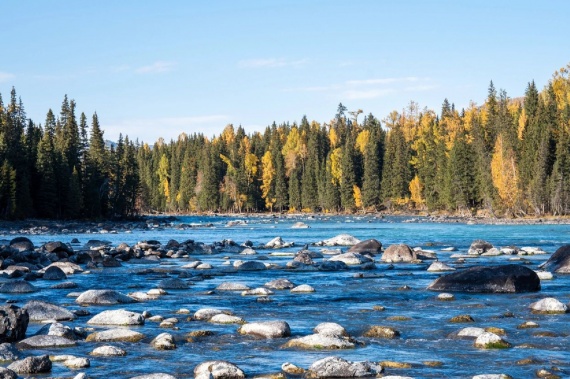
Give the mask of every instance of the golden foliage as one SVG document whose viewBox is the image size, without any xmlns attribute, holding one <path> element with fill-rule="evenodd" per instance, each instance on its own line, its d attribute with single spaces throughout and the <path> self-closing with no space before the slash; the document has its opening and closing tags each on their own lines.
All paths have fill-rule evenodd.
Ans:
<svg viewBox="0 0 570 379">
<path fill-rule="evenodd" d="M 513 211 L 519 202 L 521 192 L 519 188 L 519 176 L 515 158 L 515 152 L 509 147 L 505 145 L 502 134 L 497 137 L 491 164 L 491 169 L 493 185 L 496 189 L 501 200 L 507 210 Z"/>
<path fill-rule="evenodd" d="M 271 208 L 275 202 L 276 198 L 270 198 L 269 195 L 271 189 L 271 185 L 275 176 L 275 169 L 273 163 L 273 159 L 272 155 L 270 151 L 266 151 L 262 158 L 262 184 L 260 188 L 262 192 L 262 197 L 265 201 L 266 208 Z"/>
<path fill-rule="evenodd" d="M 330 156 L 331 160 L 331 169 L 332 183 L 338 185 L 340 182 L 342 175 L 342 163 L 341 165 L 342 157 L 342 150 L 341 148 L 338 148 L 334 149 Z"/>
<path fill-rule="evenodd" d="M 414 175 L 416 176 L 411 180 L 409 184 L 410 196 L 410 200 L 414 203 L 416 207 L 420 207 L 424 205 L 425 201 L 422 196 L 423 189 L 424 187 L 418 175 Z"/>
<path fill-rule="evenodd" d="M 356 146 L 358 150 L 359 150 L 361 154 L 364 154 L 367 145 L 370 139 L 370 131 L 368 130 L 362 130 L 358 135 L 356 139 Z"/>
<path fill-rule="evenodd" d="M 353 185 L 353 194 L 356 208 L 362 208 L 363 204 L 362 199 L 361 190 L 357 185 Z"/>
<path fill-rule="evenodd" d="M 329 131 L 329 135 L 330 145 L 333 150 L 340 142 L 340 136 L 339 136 L 337 131 L 336 128 L 332 127 L 331 127 Z"/>
<path fill-rule="evenodd" d="M 226 145 L 229 145 L 233 143 L 235 139 L 235 132 L 234 128 L 232 124 L 228 124 L 224 129 L 221 135 L 222 140 L 224 141 Z"/>
</svg>

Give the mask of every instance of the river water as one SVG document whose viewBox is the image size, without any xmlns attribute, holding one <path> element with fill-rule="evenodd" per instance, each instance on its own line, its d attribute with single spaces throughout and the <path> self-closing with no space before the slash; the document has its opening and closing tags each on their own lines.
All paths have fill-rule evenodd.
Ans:
<svg viewBox="0 0 570 379">
<path fill-rule="evenodd" d="M 163 329 L 153 322 L 133 328 L 148 337 L 138 343 L 111 343 L 128 351 L 127 357 L 91 357 L 91 367 L 83 370 L 91 378 L 126 378 L 151 372 L 165 372 L 180 378 L 192 377 L 193 367 L 206 360 L 226 360 L 238 365 L 249 377 L 279 372 L 284 361 L 306 368 L 319 359 L 333 354 L 354 361 L 397 361 L 412 364 L 407 368 L 386 368 L 386 374 L 425 378 L 470 378 L 477 374 L 504 373 L 516 378 L 532 378 L 538 368 L 559 369 L 560 377 L 570 377 L 570 315 L 537 315 L 528 311 L 529 304 L 545 297 L 554 297 L 565 303 L 570 302 L 570 276 L 560 275 L 549 281 L 542 281 L 541 292 L 521 294 L 455 294 L 456 301 L 444 302 L 436 300 L 437 293 L 425 289 L 440 273 L 427 273 L 430 261 L 420 264 L 384 264 L 377 258 L 376 270 L 362 271 L 355 267 L 347 271 L 331 272 L 285 270 L 285 265 L 292 257 L 270 255 L 276 252 L 296 252 L 304 246 L 346 232 L 360 239 L 376 238 L 386 247 L 397 242 L 436 251 L 438 259 L 458 269 L 478 264 L 485 265 L 515 263 L 525 264 L 534 269 L 559 247 L 570 241 L 570 225 L 469 225 L 461 223 L 408 223 L 405 218 L 341 217 L 297 217 L 285 218 L 259 217 L 245 218 L 246 225 L 227 227 L 228 217 L 180 217 L 170 226 L 124 233 L 43 235 L 27 236 L 38 246 L 47 241 L 59 240 L 68 243 L 75 237 L 83 244 L 91 239 L 108 240 L 114 245 L 125 242 L 131 245 L 139 241 L 155 239 L 166 245 L 171 238 L 181 242 L 188 239 L 208 243 L 230 238 L 239 244 L 249 239 L 256 247 L 280 235 L 285 242 L 294 242 L 296 247 L 276 250 L 258 250 L 257 256 L 243 256 L 226 252 L 213 255 L 191 255 L 214 266 L 211 275 L 179 268 L 189 262 L 184 259 L 164 259 L 161 264 L 124 263 L 123 267 L 91 270 L 91 273 L 69 276 L 79 287 L 75 289 L 49 289 L 53 282 L 39 280 L 33 283 L 42 290 L 32 294 L 2 295 L 2 300 L 14 300 L 21 306 L 31 299 L 49 301 L 73 310 L 81 308 L 68 293 L 108 288 L 126 293 L 156 288 L 160 281 L 168 277 L 178 277 L 180 270 L 189 272 L 182 278 L 192 284 L 188 290 L 167 290 L 168 294 L 155 300 L 112 307 L 92 306 L 85 308 L 94 315 L 104 310 L 122 308 L 136 312 L 149 311 L 154 315 L 179 318 L 178 330 Z M 284 320 L 290 324 L 293 338 L 311 334 L 314 327 L 321 322 L 337 322 L 363 344 L 349 350 L 307 350 L 286 349 L 281 346 L 289 339 L 262 340 L 236 334 L 237 325 L 217 325 L 202 321 L 186 321 L 186 315 L 175 314 L 178 309 L 185 308 L 192 312 L 209 307 L 229 310 L 248 321 Z M 243 296 L 239 293 L 213 291 L 221 282 L 240 282 L 254 289 L 275 278 L 286 278 L 296 284 L 310 284 L 317 292 L 305 294 L 293 294 L 288 291 L 274 291 L 270 302 L 257 302 L 255 296 Z M 451 254 L 465 253 L 474 239 L 484 239 L 498 247 L 510 245 L 540 247 L 549 254 L 520 257 L 522 261 L 511 261 L 514 256 L 479 257 L 460 263 Z M 503 328 L 513 348 L 501 350 L 483 350 L 473 347 L 473 341 L 450 338 L 451 334 L 466 326 Z M 255 272 L 224 273 L 222 263 L 239 259 L 257 259 L 261 256 L 268 258 L 262 262 L 278 264 L 281 268 Z M 90 351 L 101 344 L 81 342 L 76 347 L 57 349 L 26 351 L 22 354 L 69 354 L 88 357 Z M 402 338 L 391 340 L 361 337 L 370 325 L 390 326 L 400 331 Z M 177 350 L 157 352 L 147 343 L 155 336 L 163 332 L 173 333 L 177 340 Z M 194 330 L 212 330 L 215 335 L 187 343 L 184 336 Z M 55 362 L 50 377 L 69 377 L 78 373 Z M 449 318 L 462 314 L 470 314 L 476 322 L 468 324 L 450 324 Z M 88 315 L 66 323 L 71 326 L 87 327 Z M 516 329 L 524 321 L 535 321 L 541 326 L 536 329 Z M 310 225 L 309 229 L 291 229 L 298 220 Z M 367 279 L 354 277 L 362 272 L 377 275 Z M 533 357 L 533 364 L 519 365 L 517 361 Z M 425 366 L 424 361 L 440 361 L 440 367 Z M 43 325 L 29 324 L 28 336 Z M 533 334 L 546 331 L 554 334 L 550 337 L 538 337 Z M 407 316 L 407 321 L 390 321 L 392 316 Z M 447 247 L 457 247 L 457 252 L 440 251 Z M 140 274 L 150 268 L 161 268 L 151 273 Z M 372 309 L 378 305 L 386 307 L 382 312 Z M 319 251 L 320 247 L 310 245 L 310 250 Z M 509 311 L 515 317 L 503 317 Z"/>
</svg>

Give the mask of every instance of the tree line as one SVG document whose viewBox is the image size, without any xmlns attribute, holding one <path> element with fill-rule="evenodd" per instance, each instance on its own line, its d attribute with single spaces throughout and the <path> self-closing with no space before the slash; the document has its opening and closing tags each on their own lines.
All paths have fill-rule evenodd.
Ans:
<svg viewBox="0 0 570 379">
<path fill-rule="evenodd" d="M 504 90 L 497 91 L 491 81 L 485 103 L 480 106 L 473 103 L 460 111 L 446 99 L 439 112 L 411 103 L 400 112 L 394 111 L 382 120 L 358 110 L 349 112 L 341 103 L 330 122 L 320 123 L 303 117 L 299 123 L 273 123 L 262 132 L 248 133 L 241 127 L 226 126 L 221 134 L 210 138 L 198 133 L 181 135 L 167 143 L 161 138 L 152 145 L 120 138 L 116 146 L 106 147 L 96 113 L 92 117 L 90 132 L 84 113 L 76 122 L 74 101 L 64 100 L 58 118 L 49 110 L 43 127 L 26 118 L 23 106 L 12 90 L 10 102 L 6 107 L 0 104 L 0 152 L 3 163 L 0 174 L 0 217 L 88 218 L 132 216 L 137 213 L 162 212 L 338 212 L 414 210 L 445 211 L 454 213 L 516 216 L 567 215 L 570 210 L 570 65 L 555 72 L 546 87 L 539 91 L 534 82 L 528 83 L 524 98 L 510 99 Z"/>
</svg>

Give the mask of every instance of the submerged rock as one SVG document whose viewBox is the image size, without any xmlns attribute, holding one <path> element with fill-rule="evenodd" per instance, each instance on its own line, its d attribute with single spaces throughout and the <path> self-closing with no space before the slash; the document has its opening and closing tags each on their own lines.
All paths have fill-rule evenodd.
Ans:
<svg viewBox="0 0 570 379">
<path fill-rule="evenodd" d="M 194 379 L 241 379 L 245 378 L 244 372 L 237 366 L 229 362 L 225 361 L 220 361 L 210 361 L 204 362 L 195 367 L 194 372 Z"/>
<path fill-rule="evenodd" d="M 509 264 L 511 265 L 491 266 L 476 266 L 445 275 L 435 280 L 428 288 L 429 290 L 440 291 L 462 292 L 483 293 L 508 293 L 531 292 L 540 290 L 540 280 L 534 271 L 524 266 Z"/>
<path fill-rule="evenodd" d="M 266 322 L 256 322 L 250 323 L 243 325 L 238 329 L 238 333 L 250 335 L 269 339 L 276 338 L 283 338 L 287 337 L 291 335 L 291 331 L 288 323 L 284 321 L 268 321 Z"/>
<path fill-rule="evenodd" d="M 339 357 L 327 357 L 314 362 L 309 368 L 305 376 L 310 379 L 325 378 L 345 378 L 368 377 L 373 377 L 382 372 L 383 369 L 380 365 L 366 361 L 364 362 L 351 362 Z"/>
<path fill-rule="evenodd" d="M 392 245 L 387 248 L 382 255 L 381 260 L 387 262 L 411 262 L 417 260 L 417 256 L 415 251 L 411 249 L 408 245 L 402 244 L 398 244 L 396 245 Z"/>
<path fill-rule="evenodd" d="M 570 245 L 564 245 L 556 250 L 550 257 L 546 262 L 539 266 L 542 269 L 555 272 L 561 274 L 570 274 Z"/>
</svg>

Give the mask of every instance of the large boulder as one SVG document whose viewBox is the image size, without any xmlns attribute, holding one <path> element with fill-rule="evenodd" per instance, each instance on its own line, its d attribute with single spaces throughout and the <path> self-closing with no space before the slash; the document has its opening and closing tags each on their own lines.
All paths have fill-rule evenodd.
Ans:
<svg viewBox="0 0 570 379">
<path fill-rule="evenodd" d="M 480 255 L 485 253 L 492 249 L 493 249 L 494 246 L 490 243 L 486 241 L 482 240 L 476 240 L 472 242 L 468 251 L 468 254 L 473 255 Z"/>
<path fill-rule="evenodd" d="M 248 290 L 251 288 L 246 285 L 241 283 L 229 282 L 224 282 L 222 283 L 216 287 L 216 290 L 221 291 L 243 291 Z"/>
<path fill-rule="evenodd" d="M 130 297 L 119 292 L 114 290 L 89 290 L 80 294 L 75 301 L 79 304 L 111 305 L 130 303 L 136 302 Z"/>
<path fill-rule="evenodd" d="M 395 244 L 397 245 L 392 245 L 387 248 L 382 255 L 381 260 L 387 262 L 409 262 L 417 260 L 416 252 L 407 245 L 403 244 Z"/>
<path fill-rule="evenodd" d="M 367 377 L 373 377 L 382 372 L 382 368 L 380 365 L 368 362 L 351 362 L 339 357 L 327 357 L 314 362 L 309 368 L 306 377 L 311 379 L 322 378 L 344 378 Z"/>
<path fill-rule="evenodd" d="M 104 311 L 96 315 L 89 320 L 86 324 L 95 325 L 120 325 L 124 326 L 139 325 L 144 325 L 144 318 L 141 314 L 124 310 L 122 308 L 118 310 L 110 310 Z"/>
<path fill-rule="evenodd" d="M 208 361 L 202 363 L 195 367 L 194 372 L 194 379 L 241 379 L 245 378 L 244 372 L 237 366 L 229 362 L 225 361 Z"/>
<path fill-rule="evenodd" d="M 440 291 L 447 291 L 481 293 L 508 293 L 531 292 L 540 290 L 540 280 L 535 272 L 525 266 L 510 264 L 511 265 L 489 266 L 476 266 L 445 275 L 435 280 L 428 288 L 429 290 Z"/>
<path fill-rule="evenodd" d="M 112 329 L 99 332 L 95 332 L 87 336 L 86 341 L 89 342 L 137 342 L 143 339 L 144 335 L 138 332 L 127 329 Z"/>
<path fill-rule="evenodd" d="M 47 268 L 45 272 L 44 271 L 43 279 L 48 280 L 63 280 L 67 279 L 67 277 L 64 271 L 60 268 L 56 266 L 49 266 L 51 267 Z"/>
<path fill-rule="evenodd" d="M 241 334 L 245 334 L 269 339 L 274 338 L 282 338 L 287 337 L 291 335 L 291 331 L 288 323 L 284 321 L 269 321 L 267 322 L 255 322 L 246 324 L 241 326 L 237 331 Z"/>
<path fill-rule="evenodd" d="M 353 236 L 352 236 L 348 234 L 341 234 L 332 238 L 315 243 L 315 245 L 320 246 L 352 246 L 357 244 L 361 241 Z"/>
<path fill-rule="evenodd" d="M 565 313 L 568 311 L 568 307 L 564 304 L 558 300 L 550 297 L 551 298 L 545 298 L 536 302 L 532 303 L 530 306 L 533 312 L 550 314 Z"/>
<path fill-rule="evenodd" d="M 336 255 L 330 258 L 329 261 L 339 261 L 343 262 L 347 265 L 361 265 L 366 263 L 373 262 L 373 260 L 367 256 L 362 255 L 359 253 L 351 252 L 347 252 L 347 253 Z"/>
<path fill-rule="evenodd" d="M 16 361 L 9 365 L 7 368 L 19 374 L 25 375 L 26 374 L 36 374 L 50 372 L 52 367 L 52 363 L 47 355 L 43 355 L 38 357 L 34 356 L 28 357 L 24 359 Z"/>
<path fill-rule="evenodd" d="M 48 320 L 64 321 L 71 320 L 75 320 L 75 315 L 70 311 L 62 307 L 47 302 L 36 300 L 30 300 L 23 308 L 28 312 L 30 321 L 37 322 Z"/>
<path fill-rule="evenodd" d="M 176 349 L 176 344 L 174 338 L 171 334 L 167 333 L 161 333 L 150 342 L 150 343 L 155 349 L 160 350 L 172 350 Z"/>
<path fill-rule="evenodd" d="M 31 240 L 25 237 L 17 237 L 13 239 L 12 239 L 9 244 L 11 248 L 16 250 L 19 252 L 26 251 L 30 251 L 34 250 L 34 245 L 31 241 Z"/>
<path fill-rule="evenodd" d="M 234 266 L 237 270 L 242 271 L 260 271 L 265 270 L 268 268 L 267 267 L 263 262 L 259 261 L 245 261 L 238 264 L 238 262 L 235 263 Z"/>
<path fill-rule="evenodd" d="M 129 378 L 131 379 L 176 379 L 178 378 L 174 376 L 169 374 L 163 373 L 152 373 L 150 374 L 139 375 L 137 376 Z"/>
<path fill-rule="evenodd" d="M 8 305 L 4 306 L 0 306 L 0 342 L 14 342 L 24 339 L 29 321 L 29 316 L 27 311 L 14 305 Z"/>
<path fill-rule="evenodd" d="M 21 341 L 16 345 L 18 349 L 36 349 L 59 348 L 74 346 L 77 345 L 75 341 L 64 337 L 52 335 L 36 335 L 25 339 Z"/>
<path fill-rule="evenodd" d="M 364 254 L 377 254 L 381 253 L 382 247 L 382 243 L 375 239 L 369 239 L 360 242 L 350 248 L 348 252 Z"/>
<path fill-rule="evenodd" d="M 570 274 L 570 245 L 564 245 L 556 250 L 550 257 L 546 262 L 539 266 L 544 270 L 553 271 L 560 274 Z"/>
<path fill-rule="evenodd" d="M 350 349 L 355 347 L 354 341 L 348 337 L 329 335 L 322 333 L 318 333 L 292 339 L 283 346 L 287 348 L 312 349 L 329 349 L 333 350 L 340 349 Z"/>
<path fill-rule="evenodd" d="M 295 287 L 295 284 L 291 282 L 291 281 L 287 279 L 283 279 L 279 278 L 271 281 L 264 284 L 265 287 L 276 290 L 280 290 L 291 289 Z"/>
<path fill-rule="evenodd" d="M 106 345 L 95 348 L 90 354 L 94 356 L 126 356 L 127 354 L 128 353 L 124 350 L 120 348 L 113 346 L 109 345 Z"/>
<path fill-rule="evenodd" d="M 30 293 L 38 291 L 36 287 L 24 280 L 16 280 L 12 281 L 3 283 L 0 287 L 0 293 L 10 293 L 14 294 L 23 293 Z"/>
</svg>

